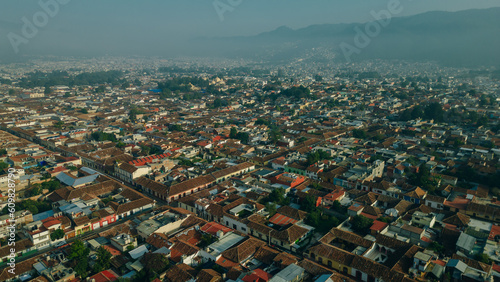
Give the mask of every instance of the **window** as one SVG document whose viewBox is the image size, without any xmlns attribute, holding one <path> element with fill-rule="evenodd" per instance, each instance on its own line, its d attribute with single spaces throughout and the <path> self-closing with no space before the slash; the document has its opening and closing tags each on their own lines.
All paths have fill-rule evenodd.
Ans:
<svg viewBox="0 0 500 282">
<path fill-rule="evenodd" d="M 332 261 L 328 260 L 328 263 L 327 263 L 329 267 L 332 267 Z"/>
</svg>

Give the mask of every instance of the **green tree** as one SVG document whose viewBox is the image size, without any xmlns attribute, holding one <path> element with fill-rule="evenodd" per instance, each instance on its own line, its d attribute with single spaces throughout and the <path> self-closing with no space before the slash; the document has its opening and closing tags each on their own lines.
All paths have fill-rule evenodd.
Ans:
<svg viewBox="0 0 500 282">
<path fill-rule="evenodd" d="M 214 101 L 213 106 L 214 108 L 218 108 L 227 106 L 228 104 L 227 100 L 224 100 L 220 98 L 216 98 Z"/>
<path fill-rule="evenodd" d="M 170 130 L 173 131 L 179 131 L 177 132 L 183 131 L 183 129 L 181 125 L 179 124 L 173 124 L 169 126 Z"/>
<path fill-rule="evenodd" d="M 106 249 L 104 247 L 100 246 L 97 250 L 96 254 L 97 258 L 96 262 L 94 266 L 94 272 L 96 272 L 97 273 L 110 268 L 110 260 L 112 256 L 110 252 Z"/>
<path fill-rule="evenodd" d="M 90 253 L 90 251 L 84 244 L 81 240 L 75 240 L 71 246 L 69 257 L 70 260 L 72 260 L 73 268 L 77 274 L 79 276 L 82 278 L 86 278 L 88 274 L 88 257 Z"/>
<path fill-rule="evenodd" d="M 163 254 L 153 253 L 147 253 L 141 258 L 141 262 L 144 267 L 145 273 L 145 275 L 149 281 L 150 281 L 156 278 L 162 273 L 168 269 L 169 265 L 169 261 Z"/>
<path fill-rule="evenodd" d="M 435 242 L 435 241 L 431 243 L 428 248 L 431 250 L 432 250 L 440 254 L 443 254 L 445 250 L 445 247 L 437 242 Z"/>
<path fill-rule="evenodd" d="M 312 212 L 316 210 L 316 199 L 314 196 L 310 195 L 308 195 L 301 204 L 301 209 L 307 212 Z"/>
<path fill-rule="evenodd" d="M 64 124 L 64 122 L 62 121 L 58 121 L 53 125 L 57 128 L 60 129 L 62 129 L 62 127 Z"/>
<path fill-rule="evenodd" d="M 266 210 L 268 211 L 270 217 L 271 217 L 275 214 L 276 214 L 277 211 L 276 204 L 272 202 L 267 202 L 265 206 L 266 206 Z"/>
<path fill-rule="evenodd" d="M 9 89 L 8 94 L 11 96 L 15 96 L 17 93 L 18 92 L 14 89 Z"/>
<path fill-rule="evenodd" d="M 63 230 L 62 229 L 58 229 L 56 230 L 50 234 L 50 238 L 52 242 L 53 241 L 64 238 L 65 234 Z"/>
<path fill-rule="evenodd" d="M 234 127 L 233 126 L 230 130 L 230 135 L 228 136 L 232 139 L 236 139 L 238 132 L 236 128 Z"/>
<path fill-rule="evenodd" d="M 352 131 L 353 135 L 354 138 L 365 139 L 367 138 L 367 133 L 363 130 L 355 129 Z"/>
<path fill-rule="evenodd" d="M 285 190 L 282 188 L 277 188 L 279 189 L 275 189 L 265 198 L 263 200 L 264 203 L 270 202 L 281 205 L 288 205 L 289 203 L 289 199 L 285 197 Z"/>
<path fill-rule="evenodd" d="M 491 261 L 490 257 L 486 254 L 482 253 L 477 253 L 479 254 L 476 254 L 474 258 L 478 261 L 482 262 L 486 264 L 490 264 L 491 262 Z"/>
<path fill-rule="evenodd" d="M 369 228 L 372 226 L 373 222 L 373 220 L 361 215 L 357 215 L 356 217 L 355 215 L 351 221 L 351 225 L 353 230 L 361 234 L 366 234 L 369 232 Z"/>
<path fill-rule="evenodd" d="M 3 170 L 9 167 L 9 164 L 6 163 L 2 161 L 0 161 L 0 170 Z"/>
</svg>

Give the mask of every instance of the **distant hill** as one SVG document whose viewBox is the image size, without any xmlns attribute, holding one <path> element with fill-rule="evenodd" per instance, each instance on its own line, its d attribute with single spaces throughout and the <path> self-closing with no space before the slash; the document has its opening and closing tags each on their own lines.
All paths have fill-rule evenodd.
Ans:
<svg viewBox="0 0 500 282">
<path fill-rule="evenodd" d="M 371 40 L 370 44 L 349 58 L 353 61 L 372 59 L 433 60 L 447 65 L 464 66 L 492 65 L 500 67 L 500 8 L 470 10 L 455 12 L 432 12 L 406 17 L 393 18 L 388 26 L 382 28 L 381 32 Z M 345 61 L 346 57 L 340 47 L 343 42 L 353 47 L 357 28 L 364 31 L 366 23 L 355 24 L 334 24 L 314 25 L 294 30 L 287 27 L 281 27 L 275 30 L 254 36 L 204 39 L 197 39 L 191 51 L 200 55 L 248 58 L 274 62 L 291 61 L 298 59 L 316 61 L 326 60 Z"/>
</svg>

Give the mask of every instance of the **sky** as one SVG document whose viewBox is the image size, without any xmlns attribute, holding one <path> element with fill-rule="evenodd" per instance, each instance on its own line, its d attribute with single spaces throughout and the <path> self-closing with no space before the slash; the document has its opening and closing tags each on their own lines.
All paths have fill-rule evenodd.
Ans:
<svg viewBox="0 0 500 282">
<path fill-rule="evenodd" d="M 300 28 L 315 24 L 364 22 L 373 20 L 370 12 L 385 9 L 390 1 L 400 1 L 403 11 L 396 16 L 406 16 L 431 11 L 456 11 L 468 9 L 480 9 L 492 7 L 500 7 L 500 1 L 496 0 L 331 0 L 185 0 L 25 0 L 2 0 L 0 12 L 0 57 L 37 54 L 42 53 L 60 55 L 70 55 L 74 54 L 91 55 L 95 53 L 118 54 L 122 52 L 139 55 L 148 53 L 152 54 L 181 47 L 187 40 L 200 37 L 219 37 L 252 35 L 276 29 L 281 26 Z M 58 10 L 47 18 L 45 24 L 42 14 L 40 28 L 27 39 L 23 34 L 23 17 L 33 23 L 33 16 L 45 13 L 40 3 L 59 3 L 56 1 L 68 3 L 58 4 Z"/>
</svg>

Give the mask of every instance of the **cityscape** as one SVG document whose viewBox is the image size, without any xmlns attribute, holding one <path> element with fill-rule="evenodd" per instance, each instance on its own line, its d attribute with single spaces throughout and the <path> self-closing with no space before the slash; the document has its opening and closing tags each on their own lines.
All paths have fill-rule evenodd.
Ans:
<svg viewBox="0 0 500 282">
<path fill-rule="evenodd" d="M 0 281 L 66 282 L 153 281 L 335 282 L 340 281 L 500 281 L 500 65 L 497 52 L 490 64 L 471 64 L 463 53 L 449 51 L 449 56 L 464 56 L 464 62 L 448 63 L 439 59 L 389 58 L 371 50 L 384 46 L 374 37 L 365 47 L 343 44 L 338 50 L 292 43 L 256 50 L 252 57 L 233 54 L 206 56 L 131 55 L 56 55 L 23 53 L 23 48 L 43 37 L 42 26 L 33 41 L 15 45 L 22 54 L 0 62 Z M 215 1 L 214 19 L 226 24 L 246 5 L 245 1 Z M 272 38 L 283 32 L 294 38 L 296 30 L 277 29 Z M 395 16 L 398 6 L 384 3 Z M 490 8 L 499 15 L 500 8 Z"/>
</svg>

